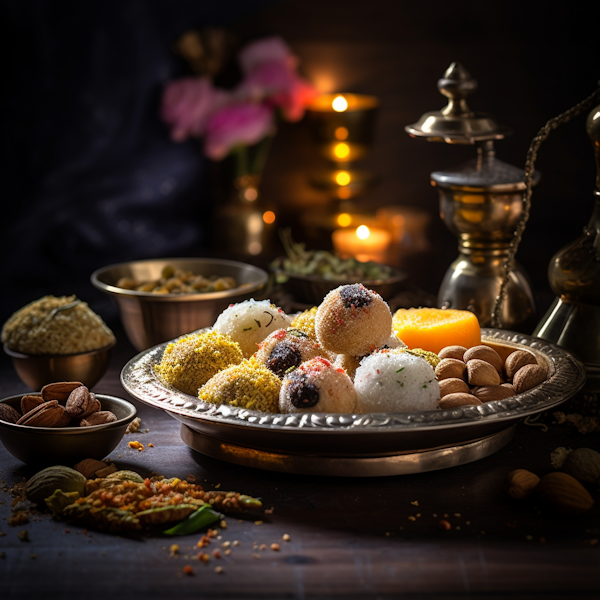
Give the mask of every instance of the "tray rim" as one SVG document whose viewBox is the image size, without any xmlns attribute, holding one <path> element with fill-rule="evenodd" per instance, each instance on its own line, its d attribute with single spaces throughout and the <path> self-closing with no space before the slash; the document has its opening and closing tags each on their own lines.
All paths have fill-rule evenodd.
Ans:
<svg viewBox="0 0 600 600">
<path fill-rule="evenodd" d="M 165 347 L 174 340 L 168 341 L 141 352 L 128 361 L 121 371 L 121 384 L 131 396 L 148 405 L 195 420 L 220 425 L 250 427 L 257 429 L 281 430 L 289 434 L 300 433 L 304 435 L 327 433 L 331 435 L 355 435 L 361 432 L 373 433 L 373 430 L 398 431 L 417 429 L 423 431 L 467 427 L 493 421 L 505 421 L 509 423 L 549 409 L 562 403 L 574 395 L 584 386 L 586 378 L 585 364 L 569 351 L 545 340 L 513 331 L 482 328 L 482 341 L 529 349 L 545 360 L 551 371 L 550 377 L 536 388 L 510 398 L 481 405 L 447 410 L 395 413 L 340 414 L 324 413 L 287 414 L 277 413 L 265 413 L 223 405 L 210 404 L 161 383 L 154 374 L 153 365 L 159 360 Z"/>
</svg>

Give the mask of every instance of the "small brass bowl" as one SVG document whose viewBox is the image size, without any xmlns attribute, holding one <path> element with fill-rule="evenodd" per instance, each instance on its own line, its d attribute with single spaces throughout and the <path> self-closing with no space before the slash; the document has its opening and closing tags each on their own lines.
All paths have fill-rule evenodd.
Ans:
<svg viewBox="0 0 600 600">
<path fill-rule="evenodd" d="M 103 459 L 117 446 L 123 437 L 129 423 L 135 418 L 137 411 L 134 405 L 124 399 L 100 394 L 95 395 L 101 403 L 101 409 L 111 411 L 117 416 L 117 420 L 110 423 L 86 427 L 75 426 L 54 428 L 46 427 L 37 427 L 13 424 L 0 420 L 0 440 L 10 454 L 25 463 L 42 465 L 59 464 L 71 466 L 85 458 Z M 20 411 L 20 403 L 23 393 L 0 400 Z"/>
<path fill-rule="evenodd" d="M 11 350 L 4 343 L 4 352 L 11 357 L 15 369 L 21 380 L 33 390 L 38 392 L 45 384 L 61 381 L 78 381 L 91 388 L 103 377 L 109 365 L 112 349 L 116 342 L 112 343 L 99 349 L 77 354 L 25 354 Z"/>
<path fill-rule="evenodd" d="M 123 325 L 129 339 L 135 348 L 140 351 L 199 329 L 213 325 L 218 315 L 230 305 L 250 298 L 265 288 L 268 282 L 268 274 L 263 270 L 252 265 L 230 260 L 206 258 L 166 258 L 135 261 L 107 266 L 92 273 L 91 281 L 94 286 L 114 297 L 117 303 Z M 214 275 L 235 278 L 237 288 L 218 292 L 186 294 L 161 294 L 131 290 L 116 287 L 120 278 L 127 277 L 140 282 L 158 280 L 164 267 L 169 266 L 207 277 Z"/>
</svg>

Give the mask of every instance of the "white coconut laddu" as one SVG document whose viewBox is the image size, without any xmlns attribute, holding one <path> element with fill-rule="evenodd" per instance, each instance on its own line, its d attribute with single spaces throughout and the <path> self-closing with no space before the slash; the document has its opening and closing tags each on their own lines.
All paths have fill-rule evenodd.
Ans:
<svg viewBox="0 0 600 600">
<path fill-rule="evenodd" d="M 245 358 L 252 356 L 258 350 L 258 345 L 271 333 L 279 329 L 286 328 L 290 325 L 291 319 L 279 308 L 268 300 L 258 301 L 252 299 L 231 305 L 220 314 L 212 328 L 216 331 L 228 335 L 240 345 Z"/>
<path fill-rule="evenodd" d="M 439 387 L 434 370 L 427 360 L 398 348 L 377 351 L 364 358 L 356 370 L 354 382 L 358 400 L 358 408 L 362 413 L 377 412 L 393 412 L 424 411 L 437 409 L 440 396 Z"/>
</svg>

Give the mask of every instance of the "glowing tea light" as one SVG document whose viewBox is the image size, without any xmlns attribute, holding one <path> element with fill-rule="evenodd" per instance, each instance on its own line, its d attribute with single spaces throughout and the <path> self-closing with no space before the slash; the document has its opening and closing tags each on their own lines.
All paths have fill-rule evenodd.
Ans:
<svg viewBox="0 0 600 600">
<path fill-rule="evenodd" d="M 361 225 L 355 229 L 339 229 L 334 231 L 332 235 L 332 240 L 335 251 L 342 256 L 354 256 L 359 260 L 364 262 L 369 260 L 383 262 L 386 260 L 386 253 L 391 241 L 391 235 L 389 231 L 373 227 L 370 228 L 365 225 Z"/>
<path fill-rule="evenodd" d="M 345 186 L 349 184 L 351 180 L 350 174 L 346 171 L 340 171 L 336 174 L 335 179 L 337 184 L 341 186 Z"/>
<path fill-rule="evenodd" d="M 332 108 L 337 112 L 343 112 L 347 110 L 348 108 L 348 102 L 344 96 L 340 95 L 334 98 L 332 102 Z"/>
</svg>

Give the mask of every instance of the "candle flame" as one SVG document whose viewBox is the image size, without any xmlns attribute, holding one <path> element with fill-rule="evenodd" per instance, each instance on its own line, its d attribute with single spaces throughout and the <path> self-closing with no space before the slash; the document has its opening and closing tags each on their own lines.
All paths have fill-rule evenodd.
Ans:
<svg viewBox="0 0 600 600">
<path fill-rule="evenodd" d="M 370 234 L 370 232 L 369 228 L 365 225 L 360 225 L 356 230 L 356 234 L 359 239 L 364 240 L 368 238 Z"/>
<path fill-rule="evenodd" d="M 337 112 L 343 112 L 347 110 L 348 106 L 348 102 L 344 96 L 340 95 L 336 96 L 332 102 L 332 108 Z"/>
</svg>

